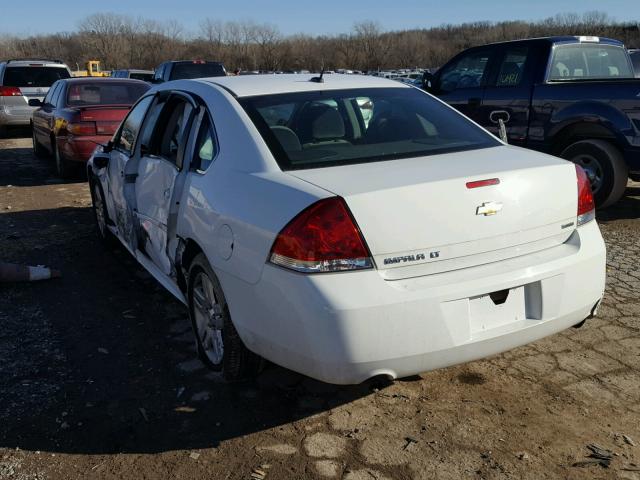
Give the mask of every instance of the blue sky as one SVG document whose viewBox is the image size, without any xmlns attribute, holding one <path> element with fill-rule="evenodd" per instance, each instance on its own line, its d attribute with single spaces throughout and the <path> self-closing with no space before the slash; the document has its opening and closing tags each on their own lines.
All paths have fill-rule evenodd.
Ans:
<svg viewBox="0 0 640 480">
<path fill-rule="evenodd" d="M 387 30 L 435 26 L 445 23 L 457 23 L 480 20 L 511 20 L 515 19 L 536 20 L 564 12 L 583 12 L 593 10 L 605 11 L 616 20 L 640 20 L 640 11 L 637 0 L 495 0 L 386 0 L 382 2 L 371 0 L 318 0 L 314 2 L 305 0 L 262 1 L 258 0 L 172 0 L 103 0 L 99 2 L 88 0 L 30 0 L 25 3 L 6 0 L 0 0 L 0 32 L 24 35 L 75 30 L 83 17 L 97 11 L 117 13 L 143 17 L 162 21 L 172 19 L 179 21 L 187 31 L 197 31 L 200 21 L 206 17 L 223 20 L 249 20 L 274 24 L 284 33 L 330 34 L 348 32 L 355 21 L 376 20 Z"/>
</svg>

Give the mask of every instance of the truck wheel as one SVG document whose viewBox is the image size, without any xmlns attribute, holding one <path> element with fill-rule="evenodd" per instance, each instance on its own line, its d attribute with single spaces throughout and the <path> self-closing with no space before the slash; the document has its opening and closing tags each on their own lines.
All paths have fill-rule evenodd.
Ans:
<svg viewBox="0 0 640 480">
<path fill-rule="evenodd" d="M 573 143 L 562 152 L 560 156 L 583 167 L 590 181 L 596 206 L 600 208 L 607 207 L 617 202 L 623 195 L 627 184 L 628 176 L 628 168 L 619 150 L 610 143 L 603 140 L 584 140 Z"/>
<path fill-rule="evenodd" d="M 260 358 L 245 347 L 232 322 L 227 303 L 218 280 L 206 259 L 205 255 L 201 253 L 195 257 L 190 266 L 189 271 L 188 300 L 190 316 L 195 336 L 198 355 L 206 366 L 215 371 L 221 371 L 225 380 L 229 382 L 238 381 L 258 373 L 261 362 Z"/>
</svg>

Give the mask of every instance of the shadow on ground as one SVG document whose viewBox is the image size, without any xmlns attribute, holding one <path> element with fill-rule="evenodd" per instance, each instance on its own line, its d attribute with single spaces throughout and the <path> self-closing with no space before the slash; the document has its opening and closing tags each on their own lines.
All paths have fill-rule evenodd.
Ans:
<svg viewBox="0 0 640 480">
<path fill-rule="evenodd" d="M 121 249 L 106 253 L 94 238 L 91 209 L 85 207 L 6 213 L 0 215 L 0 237 L 6 246 L 4 260 L 30 264 L 48 264 L 60 269 L 64 276 L 60 279 L 34 283 L 2 285 L 0 299 L 0 376 L 3 386 L 0 390 L 0 446 L 35 451 L 78 453 L 145 453 L 213 447 L 224 440 L 284 425 L 369 394 L 372 383 L 349 387 L 338 387 L 321 383 L 272 365 L 253 381 L 230 385 L 221 383 L 217 374 L 206 372 L 196 360 L 185 308 L 168 294 Z M 17 238 L 10 237 L 7 225 L 21 233 Z"/>
</svg>

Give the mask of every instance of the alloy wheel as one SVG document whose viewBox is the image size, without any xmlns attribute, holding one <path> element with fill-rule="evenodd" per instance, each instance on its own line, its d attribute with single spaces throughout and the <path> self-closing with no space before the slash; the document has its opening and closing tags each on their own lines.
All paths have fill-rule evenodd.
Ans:
<svg viewBox="0 0 640 480">
<path fill-rule="evenodd" d="M 222 308 L 216 299 L 211 281 L 205 272 L 199 272 L 194 280 L 193 293 L 193 307 L 196 329 L 196 333 L 200 347 L 210 362 L 216 365 L 221 364 L 224 354 L 223 329 L 224 323 L 224 316 Z"/>
</svg>

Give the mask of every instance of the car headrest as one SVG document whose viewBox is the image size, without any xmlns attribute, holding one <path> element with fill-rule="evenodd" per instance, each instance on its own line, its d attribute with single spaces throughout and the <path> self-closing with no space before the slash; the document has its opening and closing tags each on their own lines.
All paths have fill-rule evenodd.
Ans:
<svg viewBox="0 0 640 480">
<path fill-rule="evenodd" d="M 299 151 L 302 149 L 300 141 L 298 137 L 294 131 L 287 127 L 283 126 L 271 126 L 271 130 L 282 147 L 286 152 L 293 151 Z"/>
<path fill-rule="evenodd" d="M 316 117 L 312 124 L 312 135 L 315 140 L 322 140 L 343 138 L 345 135 L 345 127 L 344 122 L 340 114 L 335 108 L 328 107 Z"/>
</svg>

